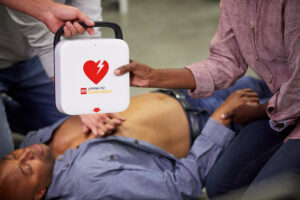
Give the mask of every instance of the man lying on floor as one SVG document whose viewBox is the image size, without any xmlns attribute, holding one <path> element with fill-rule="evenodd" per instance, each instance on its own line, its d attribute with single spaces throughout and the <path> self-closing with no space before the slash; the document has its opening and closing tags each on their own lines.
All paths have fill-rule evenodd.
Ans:
<svg viewBox="0 0 300 200">
<path fill-rule="evenodd" d="M 45 199 L 183 199 L 198 198 L 201 194 L 201 190 L 206 176 L 219 155 L 234 137 L 234 132 L 226 127 L 230 122 L 229 118 L 225 120 L 220 117 L 222 113 L 227 113 L 242 105 L 255 106 L 258 102 L 258 95 L 250 89 L 244 89 L 231 94 L 226 100 L 212 115 L 202 129 L 204 111 L 198 107 L 201 100 L 194 100 L 188 97 L 187 92 L 178 90 L 145 94 L 132 98 L 129 109 L 119 114 L 127 120 L 116 129 L 113 135 L 103 138 L 95 138 L 92 134 L 86 135 L 82 134 L 82 125 L 80 119 L 76 116 L 71 117 L 36 132 L 30 132 L 22 144 L 24 148 L 16 150 L 0 161 L 0 199 L 42 199 L 45 194 Z M 233 87 L 219 94 L 219 99 L 215 97 L 205 100 L 203 104 L 211 100 L 211 108 L 219 104 L 221 97 L 225 99 L 232 91 L 245 87 L 252 87 L 262 95 L 267 90 L 263 82 L 250 78 L 244 78 Z M 207 103 L 206 108 L 210 109 Z"/>
</svg>

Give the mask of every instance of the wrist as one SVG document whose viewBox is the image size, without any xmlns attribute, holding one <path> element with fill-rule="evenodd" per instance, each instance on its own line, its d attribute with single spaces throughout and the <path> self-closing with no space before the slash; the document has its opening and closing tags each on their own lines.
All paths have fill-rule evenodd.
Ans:
<svg viewBox="0 0 300 200">
<path fill-rule="evenodd" d="M 58 3 L 51 1 L 49 1 L 45 0 L 44 2 L 38 5 L 36 9 L 39 10 L 35 13 L 34 17 L 41 21 L 42 22 L 46 24 L 50 21 L 53 20 L 53 15 L 54 11 L 53 10 L 56 6 Z"/>
<path fill-rule="evenodd" d="M 254 120 L 263 119 L 267 119 L 268 117 L 266 110 L 267 108 L 267 103 L 263 103 L 265 104 L 261 104 L 257 106 L 257 107 L 254 111 L 254 117 L 253 115 Z"/>
<path fill-rule="evenodd" d="M 231 119 L 230 118 L 226 118 L 225 115 L 226 112 L 220 112 L 216 111 L 211 115 L 211 119 L 212 118 L 216 121 L 225 126 L 228 126 L 231 121 Z"/>
<path fill-rule="evenodd" d="M 152 69 L 152 72 L 150 73 L 149 84 L 150 87 L 165 88 L 187 89 L 195 89 L 196 85 L 196 83 L 193 75 L 191 71 L 187 69 L 183 68 L 184 69 Z"/>
<path fill-rule="evenodd" d="M 159 89 L 159 81 L 160 77 L 159 79 L 160 74 L 159 69 L 155 69 L 151 68 L 150 70 L 148 79 L 149 79 L 148 87 L 157 87 L 157 85 Z"/>
</svg>

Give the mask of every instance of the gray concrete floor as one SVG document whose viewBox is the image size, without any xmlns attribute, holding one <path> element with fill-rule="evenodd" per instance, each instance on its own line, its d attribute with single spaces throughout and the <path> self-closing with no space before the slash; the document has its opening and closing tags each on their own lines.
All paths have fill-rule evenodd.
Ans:
<svg viewBox="0 0 300 200">
<path fill-rule="evenodd" d="M 201 61 L 209 55 L 209 44 L 216 30 L 219 18 L 219 0 L 129 0 L 129 10 L 128 14 L 122 15 L 118 13 L 118 1 L 110 0 L 103 0 L 103 17 L 105 21 L 111 21 L 119 24 L 123 31 L 124 39 L 129 45 L 131 59 L 147 64 L 155 68 L 181 68 L 195 62 Z M 131 88 L 131 96 L 133 96 L 147 92 L 154 89 L 136 88 Z M 114 33 L 110 30 L 104 28 L 103 33 L 103 37 L 112 37 Z M 254 75 L 252 71 L 247 74 Z"/>
</svg>

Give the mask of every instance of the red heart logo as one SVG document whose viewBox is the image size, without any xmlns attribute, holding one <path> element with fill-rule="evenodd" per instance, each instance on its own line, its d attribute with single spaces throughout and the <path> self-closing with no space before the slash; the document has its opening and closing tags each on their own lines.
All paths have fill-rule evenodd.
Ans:
<svg viewBox="0 0 300 200">
<path fill-rule="evenodd" d="M 99 61 L 95 63 L 94 61 L 90 60 L 84 63 L 83 69 L 86 75 L 90 80 L 96 84 L 98 84 L 104 77 L 107 73 L 109 68 L 109 65 L 107 61 L 105 60 L 99 60 Z"/>
</svg>

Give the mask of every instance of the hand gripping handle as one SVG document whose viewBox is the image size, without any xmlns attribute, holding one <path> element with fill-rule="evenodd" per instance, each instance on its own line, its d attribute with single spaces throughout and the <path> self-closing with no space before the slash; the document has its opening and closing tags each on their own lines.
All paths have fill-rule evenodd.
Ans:
<svg viewBox="0 0 300 200">
<path fill-rule="evenodd" d="M 85 28 L 100 27 L 105 27 L 112 28 L 114 31 L 116 40 L 117 39 L 123 39 L 122 31 L 121 30 L 120 26 L 116 24 L 111 22 L 97 21 L 96 21 L 94 26 L 88 26 L 83 22 L 79 22 L 79 24 Z M 63 28 L 64 26 L 60 27 L 62 28 L 59 28 L 55 35 L 54 42 L 54 50 L 55 48 L 55 47 L 60 40 L 60 39 L 64 32 Z"/>
</svg>

